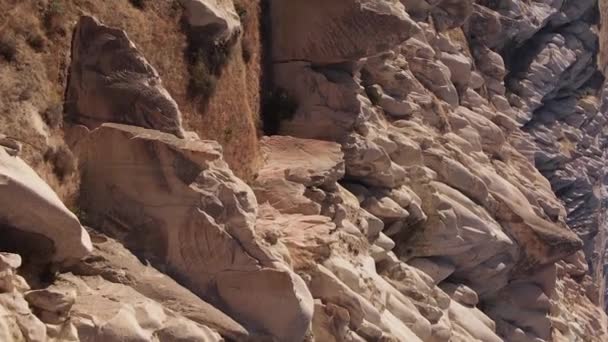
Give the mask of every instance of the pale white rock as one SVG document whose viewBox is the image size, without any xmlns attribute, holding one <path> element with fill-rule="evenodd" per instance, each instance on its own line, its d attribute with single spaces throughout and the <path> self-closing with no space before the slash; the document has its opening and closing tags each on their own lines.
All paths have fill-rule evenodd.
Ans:
<svg viewBox="0 0 608 342">
<path fill-rule="evenodd" d="M 78 219 L 61 201 L 56 193 L 22 160 L 18 157 L 10 156 L 4 149 L 0 149 L 0 208 L 0 218 L 7 228 L 14 229 L 25 234 L 31 234 L 33 241 L 37 241 L 36 248 L 43 253 L 47 253 L 53 262 L 66 263 L 74 262 L 87 255 L 93 248 L 88 234 L 81 225 Z M 25 207 L 23 203 L 29 203 Z"/>
</svg>

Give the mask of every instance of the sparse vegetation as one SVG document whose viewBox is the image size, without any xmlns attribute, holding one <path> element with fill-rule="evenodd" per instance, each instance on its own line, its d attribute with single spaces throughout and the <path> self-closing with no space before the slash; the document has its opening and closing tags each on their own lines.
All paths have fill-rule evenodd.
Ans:
<svg viewBox="0 0 608 342">
<path fill-rule="evenodd" d="M 72 213 L 78 218 L 81 224 L 86 225 L 88 224 L 87 218 L 88 219 L 86 211 L 85 211 L 81 208 L 78 206 L 74 206 L 69 208 Z"/>
<path fill-rule="evenodd" d="M 0 57 L 1 57 L 8 62 L 13 62 L 16 58 L 18 52 L 16 39 L 12 36 L 8 35 L 3 35 L 5 36 L 0 36 Z"/>
<path fill-rule="evenodd" d="M 270 92 L 265 102 L 265 111 L 270 113 L 274 113 L 279 119 L 284 120 L 288 120 L 292 119 L 298 107 L 298 103 L 285 89 L 281 88 L 277 88 L 271 92 Z"/>
<path fill-rule="evenodd" d="M 59 104 L 51 106 L 45 110 L 42 116 L 46 124 L 52 129 L 56 128 L 60 126 L 63 120 L 63 106 Z"/>
<path fill-rule="evenodd" d="M 217 81 L 216 76 L 211 73 L 203 57 L 198 57 L 190 69 L 190 92 L 192 96 L 196 96 L 200 95 L 206 98 L 210 97 L 215 89 Z"/>
<path fill-rule="evenodd" d="M 27 34 L 26 41 L 31 48 L 35 51 L 39 53 L 44 51 L 45 45 L 46 45 L 44 37 L 36 31 L 32 31 Z"/>
<path fill-rule="evenodd" d="M 242 40 L 241 46 L 242 50 L 242 56 L 245 63 L 249 63 L 251 60 L 253 56 L 253 49 L 250 42 L 247 40 Z"/>
<path fill-rule="evenodd" d="M 236 11 L 239 17 L 241 22 L 245 22 L 244 21 L 247 17 L 248 13 L 247 8 L 242 5 L 243 4 L 237 3 L 236 2 L 235 7 Z"/>
<path fill-rule="evenodd" d="M 280 122 L 286 120 L 292 120 L 298 108 L 298 104 L 295 98 L 293 98 L 284 88 L 276 88 L 265 95 L 263 106 L 264 129 L 267 134 L 276 134 L 280 126 Z"/>
<path fill-rule="evenodd" d="M 365 88 L 365 91 L 372 104 L 377 105 L 379 104 L 381 99 L 382 95 L 375 86 L 370 86 Z"/>
<path fill-rule="evenodd" d="M 218 77 L 220 76 L 224 67 L 228 61 L 234 44 L 233 40 L 222 42 L 210 42 L 205 40 L 204 36 L 193 38 L 194 33 L 191 31 L 189 44 L 190 56 L 190 84 L 189 88 L 191 97 L 202 95 L 204 99 L 208 99 L 214 92 Z"/>
<path fill-rule="evenodd" d="M 48 149 L 44 156 L 45 161 L 49 162 L 53 168 L 53 171 L 59 180 L 63 180 L 73 174 L 76 170 L 76 163 L 75 158 L 71 151 L 64 145 L 61 145 L 56 147 L 52 147 Z"/>
<path fill-rule="evenodd" d="M 63 0 L 50 0 L 44 14 L 44 25 L 46 29 L 48 34 L 58 34 L 62 36 L 66 34 L 65 29 L 63 25 L 65 24 L 63 19 L 65 12 L 65 5 Z"/>
</svg>

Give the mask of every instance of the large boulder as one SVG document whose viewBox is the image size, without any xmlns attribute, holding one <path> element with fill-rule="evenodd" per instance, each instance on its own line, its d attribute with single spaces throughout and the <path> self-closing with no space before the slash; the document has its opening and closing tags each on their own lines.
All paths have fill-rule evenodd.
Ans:
<svg viewBox="0 0 608 342">
<path fill-rule="evenodd" d="M 115 124 L 105 124 L 91 133 L 81 153 L 85 166 L 83 182 L 83 206 L 96 226 L 116 237 L 137 255 L 165 268 L 183 284 L 196 294 L 213 302 L 243 324 L 268 333 L 281 341 L 294 341 L 302 339 L 312 318 L 313 301 L 301 278 L 289 270 L 288 266 L 270 255 L 258 240 L 254 231 L 257 203 L 252 191 L 246 184 L 233 175 L 222 158 L 221 148 L 217 142 L 179 139 L 169 134 L 137 127 Z M 280 291 L 281 299 L 271 300 Z"/>
<path fill-rule="evenodd" d="M 68 86 L 66 97 L 66 110 L 70 119 L 94 129 L 104 122 L 115 122 L 136 125 L 174 134 L 180 137 L 184 135 L 181 122 L 181 114 L 177 104 L 163 86 L 160 76 L 153 66 L 149 64 L 123 30 L 106 26 L 93 17 L 83 16 L 77 24 L 72 45 L 72 56 Z"/>
<path fill-rule="evenodd" d="M 61 201 L 57 194 L 22 160 L 18 157 L 9 155 L 4 148 L 0 148 L 0 223 L 0 233 L 3 237 L 0 243 L 0 248 L 6 250 L 35 252 L 50 257 L 50 261 L 60 263 L 71 263 L 80 259 L 88 254 L 92 248 L 90 239 L 88 234 L 81 225 L 78 219 Z M 29 245 L 22 245 L 17 241 L 23 241 Z"/>
</svg>

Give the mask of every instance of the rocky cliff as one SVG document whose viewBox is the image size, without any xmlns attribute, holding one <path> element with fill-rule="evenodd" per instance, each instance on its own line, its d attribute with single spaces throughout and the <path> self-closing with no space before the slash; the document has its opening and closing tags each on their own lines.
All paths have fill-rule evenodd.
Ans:
<svg viewBox="0 0 608 342">
<path fill-rule="evenodd" d="M 310 342 L 355 341 L 444 342 L 608 341 L 606 252 L 607 238 L 605 173 L 607 108 L 605 2 L 592 0 L 517 1 L 501 0 L 196 0 L 22 1 L 0 0 L 0 269 L 0 341 L 247 341 Z"/>
</svg>

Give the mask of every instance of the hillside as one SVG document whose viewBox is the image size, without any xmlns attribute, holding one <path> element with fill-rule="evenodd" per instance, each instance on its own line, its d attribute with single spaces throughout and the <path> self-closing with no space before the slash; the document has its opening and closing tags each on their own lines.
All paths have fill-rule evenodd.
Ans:
<svg viewBox="0 0 608 342">
<path fill-rule="evenodd" d="M 607 115 L 605 0 L 522 1 L 498 0 L 0 0 L 0 341 L 113 342 L 123 341 L 432 342 L 608 342 L 606 185 Z"/>
</svg>

